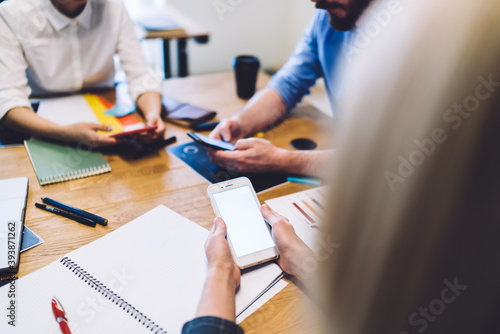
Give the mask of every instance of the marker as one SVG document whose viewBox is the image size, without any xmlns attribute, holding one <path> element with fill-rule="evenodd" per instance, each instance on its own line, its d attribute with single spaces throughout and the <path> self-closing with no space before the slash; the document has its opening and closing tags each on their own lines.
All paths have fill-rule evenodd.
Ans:
<svg viewBox="0 0 500 334">
<path fill-rule="evenodd" d="M 46 197 L 42 197 L 44 198 L 41 198 L 42 202 L 53 206 L 70 212 L 74 214 L 88 219 L 101 225 L 105 226 L 109 223 L 107 219 L 93 214 L 77 208 L 73 207 L 57 201 Z"/>
<path fill-rule="evenodd" d="M 321 186 L 321 181 L 322 180 L 318 179 L 303 177 L 287 177 L 287 181 L 295 183 L 303 184 L 317 187 Z"/>
<path fill-rule="evenodd" d="M 45 205 L 46 204 L 35 203 L 36 207 L 41 209 L 64 217 L 70 219 L 87 226 L 94 227 L 96 226 L 96 222 L 88 219 L 84 217 L 73 214 L 68 212 L 62 211 L 52 207 Z"/>
</svg>

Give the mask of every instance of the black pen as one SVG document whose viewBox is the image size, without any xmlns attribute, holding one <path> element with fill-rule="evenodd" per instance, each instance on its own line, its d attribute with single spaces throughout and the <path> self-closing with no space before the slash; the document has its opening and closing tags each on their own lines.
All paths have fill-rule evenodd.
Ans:
<svg viewBox="0 0 500 334">
<path fill-rule="evenodd" d="M 218 120 L 217 122 L 205 123 L 200 124 L 194 127 L 193 130 L 197 131 L 197 132 L 213 130 L 219 123 Z"/>
<path fill-rule="evenodd" d="M 175 136 L 173 136 L 166 139 L 146 145 L 138 152 L 132 158 L 136 159 L 140 158 L 157 150 L 162 148 L 163 147 L 175 142 L 177 140 Z"/>
<path fill-rule="evenodd" d="M 107 219 L 88 212 L 71 206 L 57 201 L 46 197 L 42 197 L 41 199 L 43 203 L 48 204 L 53 206 L 70 212 L 78 216 L 80 216 L 104 226 L 106 226 L 108 222 L 108 220 Z"/>
<path fill-rule="evenodd" d="M 96 226 L 96 222 L 88 219 L 84 217 L 75 215 L 71 213 L 63 211 L 60 210 L 46 205 L 45 204 L 35 203 L 36 207 L 41 209 L 64 217 L 70 219 L 87 226 L 94 227 Z"/>
</svg>

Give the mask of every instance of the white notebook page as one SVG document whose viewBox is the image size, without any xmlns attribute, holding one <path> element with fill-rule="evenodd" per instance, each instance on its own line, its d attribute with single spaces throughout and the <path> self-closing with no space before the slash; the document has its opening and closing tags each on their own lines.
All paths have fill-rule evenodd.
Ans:
<svg viewBox="0 0 500 334">
<path fill-rule="evenodd" d="M 100 123 L 95 114 L 83 95 L 75 95 L 73 96 L 40 100 L 40 104 L 37 113 L 40 116 L 57 124 L 65 126 L 81 122 L 88 123 Z"/>
<path fill-rule="evenodd" d="M 122 311 L 96 291 L 92 289 L 82 280 L 77 278 L 74 274 L 58 261 L 57 261 L 16 281 L 16 315 L 15 328 L 7 323 L 6 310 L 7 303 L 11 301 L 7 297 L 10 289 L 9 285 L 0 288 L 0 303 L 4 312 L 0 326 L 0 333 L 47 334 L 60 334 L 61 330 L 54 317 L 51 306 L 51 301 L 54 296 L 58 299 L 65 309 L 72 334 L 93 333 L 146 333 L 145 327 L 132 317 Z"/>
<path fill-rule="evenodd" d="M 159 206 L 113 232 L 67 255 L 75 263 L 169 333 L 180 333 L 184 323 L 194 317 L 206 274 L 206 259 L 203 246 L 209 232 L 164 206 Z M 102 296 L 58 260 L 51 264 L 17 281 L 18 309 L 16 328 L 7 325 L 6 321 L 0 322 L 0 333 L 61 333 L 50 308 L 51 297 L 56 296 L 65 308 L 72 333 L 151 333 L 144 325 Z M 240 289 L 236 297 L 237 313 L 241 312 L 281 274 L 281 269 L 275 264 L 269 264 L 242 276 Z M 6 306 L 7 285 L 0 289 L 0 303 Z"/>
<path fill-rule="evenodd" d="M 117 272 L 121 273 L 123 282 L 113 281 L 120 296 L 170 333 L 180 333 L 184 322 L 191 320 L 194 316 L 206 275 L 206 260 L 204 244 L 209 232 L 203 228 L 164 206 L 159 206 L 117 230 L 67 255 L 70 258 L 105 284 L 112 281 Z M 245 308 L 281 274 L 281 269 L 275 264 L 269 264 L 263 267 L 243 275 L 236 299 L 236 310 L 238 314 Z"/>
</svg>

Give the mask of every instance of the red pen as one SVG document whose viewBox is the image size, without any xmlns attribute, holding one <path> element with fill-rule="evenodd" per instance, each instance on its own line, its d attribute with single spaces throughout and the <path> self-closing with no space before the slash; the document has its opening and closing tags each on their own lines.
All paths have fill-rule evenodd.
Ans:
<svg viewBox="0 0 500 334">
<path fill-rule="evenodd" d="M 55 296 L 52 300 L 51 303 L 52 309 L 56 320 L 59 324 L 62 333 L 65 334 L 71 334 L 71 332 L 68 325 L 68 322 L 65 311 L 62 305 Z"/>
</svg>

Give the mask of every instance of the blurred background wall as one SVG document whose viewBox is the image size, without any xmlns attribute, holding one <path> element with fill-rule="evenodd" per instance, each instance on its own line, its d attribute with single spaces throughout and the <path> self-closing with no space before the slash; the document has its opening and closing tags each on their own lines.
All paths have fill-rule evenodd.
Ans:
<svg viewBox="0 0 500 334">
<path fill-rule="evenodd" d="M 307 0 L 157 0 L 124 0 L 128 9 L 132 11 L 140 6 L 162 6 L 167 3 L 177 8 L 209 30 L 211 34 L 209 44 L 198 44 L 193 41 L 188 41 L 189 63 L 190 74 L 197 74 L 224 71 L 230 70 L 230 61 L 235 55 L 244 54 L 250 54 L 258 56 L 261 60 L 262 68 L 276 70 L 283 65 L 293 50 L 295 45 L 302 35 L 302 31 L 307 25 L 315 10 L 314 4 Z M 161 42 L 157 41 L 144 41 L 148 60 L 155 69 L 161 72 Z M 176 75 L 176 57 L 172 56 L 172 69 Z M 172 55 L 176 54 L 175 43 L 171 43 Z"/>
</svg>

